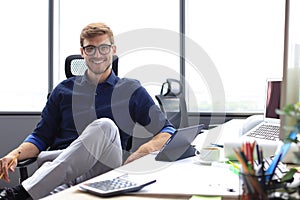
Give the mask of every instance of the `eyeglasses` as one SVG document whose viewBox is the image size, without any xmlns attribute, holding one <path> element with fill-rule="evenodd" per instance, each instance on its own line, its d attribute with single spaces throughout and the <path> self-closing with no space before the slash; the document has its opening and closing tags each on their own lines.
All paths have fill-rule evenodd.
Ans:
<svg viewBox="0 0 300 200">
<path fill-rule="evenodd" d="M 106 44 L 102 44 L 98 46 L 90 45 L 83 47 L 83 49 L 86 55 L 89 56 L 94 56 L 96 52 L 96 49 L 98 49 L 98 50 L 101 55 L 105 55 L 109 53 L 110 53 L 111 48 L 113 45 Z"/>
</svg>

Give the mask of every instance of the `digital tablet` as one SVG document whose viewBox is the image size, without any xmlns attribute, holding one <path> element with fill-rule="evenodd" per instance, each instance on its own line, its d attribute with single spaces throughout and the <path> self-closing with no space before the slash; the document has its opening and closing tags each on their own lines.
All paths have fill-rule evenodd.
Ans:
<svg viewBox="0 0 300 200">
<path fill-rule="evenodd" d="M 160 161 L 174 161 L 193 156 L 195 155 L 195 150 L 196 150 L 191 144 L 195 138 L 201 131 L 204 127 L 204 124 L 198 124 L 200 125 L 191 126 L 184 128 L 178 129 L 170 138 L 164 145 L 157 155 L 156 154 L 155 160 Z"/>
</svg>

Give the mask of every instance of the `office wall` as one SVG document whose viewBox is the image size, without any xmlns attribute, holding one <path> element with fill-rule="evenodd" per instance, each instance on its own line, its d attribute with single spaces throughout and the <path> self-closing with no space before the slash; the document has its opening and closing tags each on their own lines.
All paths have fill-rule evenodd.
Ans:
<svg viewBox="0 0 300 200">
<path fill-rule="evenodd" d="M 1 136 L 0 155 L 1 157 L 5 155 L 13 148 L 17 147 L 24 139 L 29 133 L 31 133 L 40 118 L 40 116 L 27 116 L 19 115 L 21 116 L 12 115 L 14 116 L 5 115 L 0 117 Z M 0 188 L 1 188 L 5 186 L 12 186 L 18 184 L 19 173 L 17 170 L 15 173 L 11 174 L 11 182 L 8 184 L 2 180 L 0 180 Z M 37 166 L 33 165 L 29 167 L 29 172 L 35 171 L 36 167 Z"/>
</svg>

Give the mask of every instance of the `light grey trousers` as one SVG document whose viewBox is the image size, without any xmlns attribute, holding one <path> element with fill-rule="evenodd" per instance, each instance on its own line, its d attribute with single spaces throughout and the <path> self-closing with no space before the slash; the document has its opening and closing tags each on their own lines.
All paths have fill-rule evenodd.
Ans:
<svg viewBox="0 0 300 200">
<path fill-rule="evenodd" d="M 65 149 L 60 151 L 46 152 L 45 153 L 41 152 L 38 158 L 39 163 L 42 164 L 34 174 L 26 180 L 22 182 L 22 184 L 26 191 L 30 194 L 33 199 L 39 199 L 46 196 L 54 189 L 58 186 L 76 179 L 77 180 L 83 181 L 118 167 L 122 165 L 122 151 L 119 133 L 117 126 L 115 125 L 113 121 L 107 118 L 101 118 L 91 123 L 76 140 L 71 143 L 70 146 Z"/>
</svg>

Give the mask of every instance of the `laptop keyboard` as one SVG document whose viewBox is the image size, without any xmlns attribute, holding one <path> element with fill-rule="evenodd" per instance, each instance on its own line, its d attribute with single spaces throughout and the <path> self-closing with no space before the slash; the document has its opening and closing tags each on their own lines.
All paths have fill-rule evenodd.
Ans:
<svg viewBox="0 0 300 200">
<path fill-rule="evenodd" d="M 254 137 L 254 138 L 270 140 L 274 141 L 278 141 L 279 139 L 280 128 L 279 126 L 275 126 L 271 124 L 263 124 L 248 134 L 249 137 Z"/>
</svg>

